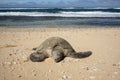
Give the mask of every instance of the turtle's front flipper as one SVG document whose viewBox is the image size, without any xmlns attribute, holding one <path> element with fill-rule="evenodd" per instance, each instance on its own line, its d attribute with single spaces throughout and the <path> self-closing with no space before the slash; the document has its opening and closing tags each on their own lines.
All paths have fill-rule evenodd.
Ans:
<svg viewBox="0 0 120 80">
<path fill-rule="evenodd" d="M 52 53 L 52 57 L 56 63 L 59 62 L 64 59 L 65 56 L 64 55 L 62 51 L 58 50 L 53 50 Z"/>
</svg>

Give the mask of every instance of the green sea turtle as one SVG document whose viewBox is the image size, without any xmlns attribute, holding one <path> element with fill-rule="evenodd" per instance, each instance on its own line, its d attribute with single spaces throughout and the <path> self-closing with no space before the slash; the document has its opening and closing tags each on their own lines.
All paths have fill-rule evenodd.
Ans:
<svg viewBox="0 0 120 80">
<path fill-rule="evenodd" d="M 44 60 L 49 57 L 52 57 L 53 58 L 55 62 L 59 62 L 65 58 L 65 57 L 80 58 L 84 58 L 89 56 L 93 53 L 91 51 L 83 52 L 76 52 L 72 47 L 65 39 L 58 37 L 53 37 L 49 38 L 46 40 L 39 46 L 35 48 L 32 49 L 36 51 L 31 54 L 30 55 L 30 60 L 34 62 L 40 62 Z"/>
</svg>

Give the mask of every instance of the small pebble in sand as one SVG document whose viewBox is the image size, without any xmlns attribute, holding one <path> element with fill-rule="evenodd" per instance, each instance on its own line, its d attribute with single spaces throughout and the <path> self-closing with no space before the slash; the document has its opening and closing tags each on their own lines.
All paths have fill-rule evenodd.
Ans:
<svg viewBox="0 0 120 80">
<path fill-rule="evenodd" d="M 12 62 L 4 62 L 4 65 L 7 65 L 12 66 Z"/>
<path fill-rule="evenodd" d="M 35 72 L 34 68 L 32 71 L 33 72 Z"/>
<path fill-rule="evenodd" d="M 27 57 L 22 57 L 23 62 L 28 62 L 29 60 L 29 58 Z"/>
<path fill-rule="evenodd" d="M 89 70 L 89 67 L 86 67 L 86 70 Z"/>
<path fill-rule="evenodd" d="M 18 63 L 17 62 L 13 62 L 14 65 Z"/>
<path fill-rule="evenodd" d="M 36 76 L 38 74 L 36 72 L 32 72 L 32 76 Z"/>
<path fill-rule="evenodd" d="M 34 73 L 33 76 L 34 76 L 38 75 Z"/>
<path fill-rule="evenodd" d="M 87 65 L 86 67 L 82 67 L 82 69 L 89 70 L 89 67 Z"/>
<path fill-rule="evenodd" d="M 5 66 L 5 63 L 3 62 L 1 62 L 1 66 Z"/>
<path fill-rule="evenodd" d="M 32 72 L 32 76 L 36 76 L 37 75 L 36 70 L 33 69 Z"/>
<path fill-rule="evenodd" d="M 14 56 L 15 55 L 18 53 L 14 52 Z"/>
<path fill-rule="evenodd" d="M 16 69 L 13 67 L 11 67 L 11 71 L 14 71 Z"/>
<path fill-rule="evenodd" d="M 118 67 L 116 68 L 120 69 L 120 62 L 117 64 L 113 64 L 113 66 Z"/>
<path fill-rule="evenodd" d="M 63 75 L 62 78 L 62 80 L 69 79 L 71 78 L 71 76 Z"/>
<path fill-rule="evenodd" d="M 93 70 L 94 71 L 98 71 L 98 68 L 97 67 L 93 67 L 92 71 Z"/>
<path fill-rule="evenodd" d="M 117 73 L 119 72 L 114 72 L 115 75 L 119 74 Z"/>
<path fill-rule="evenodd" d="M 115 78 L 115 76 L 113 75 L 110 77 Z"/>
<path fill-rule="evenodd" d="M 17 76 L 20 78 L 23 76 L 19 75 Z"/>
<path fill-rule="evenodd" d="M 50 68 L 48 72 L 52 72 L 52 70 Z"/>
<path fill-rule="evenodd" d="M 63 71 L 62 74 L 63 74 L 67 72 Z"/>
<path fill-rule="evenodd" d="M 116 66 L 116 64 L 113 64 L 113 66 Z"/>
<path fill-rule="evenodd" d="M 12 56 L 12 54 L 9 54 L 9 56 Z"/>
<path fill-rule="evenodd" d="M 63 74 L 62 79 L 67 79 L 68 78 L 65 74 L 64 76 Z"/>
<path fill-rule="evenodd" d="M 90 76 L 89 78 L 90 80 L 95 79 L 95 76 Z"/>
</svg>

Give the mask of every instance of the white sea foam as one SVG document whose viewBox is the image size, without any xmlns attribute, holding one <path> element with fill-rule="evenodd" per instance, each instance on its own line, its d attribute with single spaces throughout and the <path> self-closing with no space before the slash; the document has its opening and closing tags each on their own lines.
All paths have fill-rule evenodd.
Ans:
<svg viewBox="0 0 120 80">
<path fill-rule="evenodd" d="M 114 12 L 108 12 L 94 11 L 95 12 L 91 11 L 93 12 L 67 12 L 53 13 L 37 12 L 0 12 L 0 16 L 31 16 L 36 17 L 40 16 L 38 17 L 43 16 L 49 16 L 53 17 L 51 16 L 58 17 L 120 17 L 120 13 Z"/>
<path fill-rule="evenodd" d="M 90 8 L 79 8 L 70 7 L 66 8 L 57 8 L 60 9 L 120 9 L 120 7 L 114 8 L 108 8 L 102 7 Z M 56 8 L 0 8 L 0 10 L 12 10 L 10 9 L 14 10 L 12 9 L 16 10 L 27 9 L 58 9 Z"/>
<path fill-rule="evenodd" d="M 0 10 L 17 10 L 30 9 L 54 9 L 52 8 L 0 8 Z"/>
</svg>

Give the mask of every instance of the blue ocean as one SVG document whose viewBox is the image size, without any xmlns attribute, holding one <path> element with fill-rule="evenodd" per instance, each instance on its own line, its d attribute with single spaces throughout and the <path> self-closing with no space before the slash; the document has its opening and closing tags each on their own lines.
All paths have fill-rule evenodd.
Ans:
<svg viewBox="0 0 120 80">
<path fill-rule="evenodd" d="M 120 26 L 120 8 L 0 8 L 0 24 L 1 28 L 3 26 L 5 27 L 14 26 L 18 27 L 23 26 L 40 26 L 38 27 L 47 26 L 78 26 L 82 25 L 99 26 L 105 26 L 109 27 L 114 26 Z"/>
</svg>

